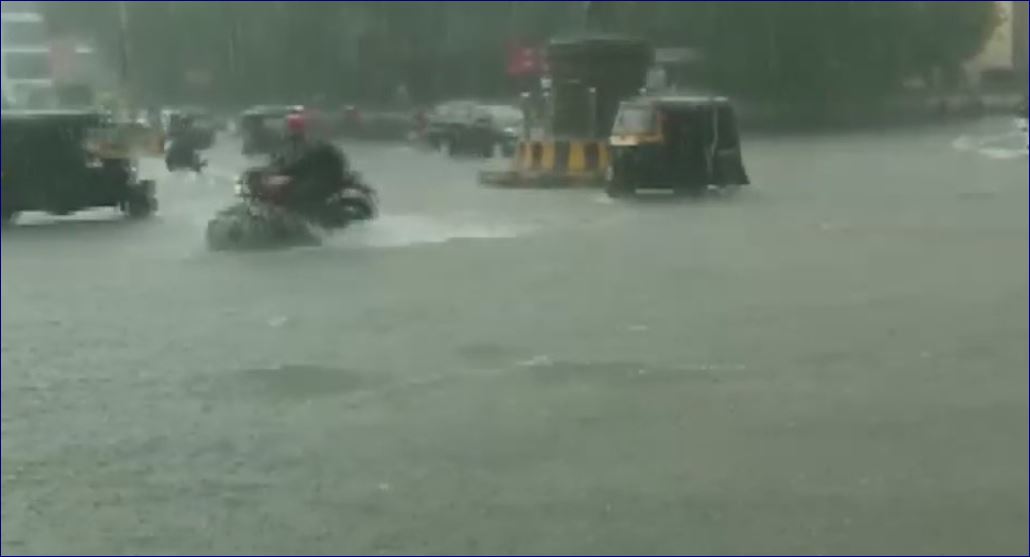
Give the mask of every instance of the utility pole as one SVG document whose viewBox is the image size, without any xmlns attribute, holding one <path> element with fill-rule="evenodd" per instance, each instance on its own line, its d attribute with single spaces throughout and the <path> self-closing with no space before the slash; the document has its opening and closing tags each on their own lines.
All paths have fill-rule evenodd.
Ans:
<svg viewBox="0 0 1030 557">
<path fill-rule="evenodd" d="M 227 39 L 227 56 L 229 84 L 221 83 L 223 93 L 228 92 L 228 97 L 233 98 L 237 97 L 240 92 L 238 88 L 242 80 L 241 53 L 239 46 L 240 38 L 240 28 L 235 4 L 231 2 L 225 2 L 223 5 L 223 13 L 228 21 L 229 27 L 229 31 Z"/>
<path fill-rule="evenodd" d="M 619 9 L 619 2 L 613 1 L 583 1 L 580 8 L 581 28 L 584 32 L 596 32 L 609 31 L 612 25 L 615 14 L 617 14 Z"/>
<path fill-rule="evenodd" d="M 129 40 L 129 19 L 128 6 L 126 1 L 122 0 L 117 2 L 118 16 L 118 21 L 119 25 L 118 29 L 120 66 L 119 68 L 123 102 L 126 102 L 131 109 L 131 100 L 130 72 L 131 62 Z"/>
<path fill-rule="evenodd" d="M 581 12 L 580 16 L 581 20 L 580 27 L 585 32 L 593 30 L 596 30 L 597 24 L 596 19 L 596 11 L 597 9 L 594 2 L 589 0 L 581 2 Z"/>
<path fill-rule="evenodd" d="M 117 2 L 119 31 L 120 76 L 124 84 L 127 84 L 129 78 L 130 68 L 129 35 L 128 37 L 129 21 L 128 8 L 126 0 Z"/>
</svg>

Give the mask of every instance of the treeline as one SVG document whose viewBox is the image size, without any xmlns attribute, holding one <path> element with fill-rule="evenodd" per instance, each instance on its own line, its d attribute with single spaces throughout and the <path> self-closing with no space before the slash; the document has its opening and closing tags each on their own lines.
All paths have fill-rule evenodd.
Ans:
<svg viewBox="0 0 1030 557">
<path fill-rule="evenodd" d="M 856 1 L 790 2 L 155 2 L 44 2 L 55 30 L 92 37 L 124 69 L 137 95 L 154 100 L 235 102 L 388 99 L 402 83 L 416 102 L 465 95 L 484 96 L 508 94 L 514 88 L 505 72 L 505 45 L 510 41 L 541 42 L 556 34 L 580 31 L 586 27 L 645 36 L 657 46 L 692 46 L 706 55 L 709 84 L 737 94 L 785 99 L 801 99 L 880 95 L 897 86 L 904 77 L 932 74 L 955 75 L 961 62 L 977 52 L 997 23 L 994 2 L 876 2 Z"/>
</svg>

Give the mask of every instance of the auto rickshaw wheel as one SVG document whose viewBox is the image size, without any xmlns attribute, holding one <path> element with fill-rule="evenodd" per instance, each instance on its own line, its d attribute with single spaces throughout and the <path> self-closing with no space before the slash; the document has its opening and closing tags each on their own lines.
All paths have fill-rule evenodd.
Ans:
<svg viewBox="0 0 1030 557">
<path fill-rule="evenodd" d="M 709 192 L 708 186 L 702 187 L 690 186 L 687 186 L 674 189 L 674 194 L 680 198 L 691 199 L 700 199 L 706 197 Z"/>
<path fill-rule="evenodd" d="M 123 205 L 123 210 L 130 218 L 137 219 L 142 219 L 150 216 L 155 213 L 158 207 L 158 203 L 153 191 L 153 184 L 150 182 L 142 182 L 131 187 L 128 196 Z"/>
<path fill-rule="evenodd" d="M 605 175 L 607 184 L 605 190 L 608 196 L 614 199 L 627 197 L 635 194 L 635 188 L 618 177 L 613 166 L 609 164 Z"/>
<path fill-rule="evenodd" d="M 731 198 L 739 194 L 742 188 L 740 185 L 732 184 L 730 185 L 725 185 L 717 188 L 716 193 L 720 198 Z"/>
<path fill-rule="evenodd" d="M 156 211 L 157 203 L 155 199 L 143 196 L 135 197 L 126 202 L 125 207 L 125 211 L 128 216 L 133 219 L 143 219 L 149 217 Z"/>
</svg>

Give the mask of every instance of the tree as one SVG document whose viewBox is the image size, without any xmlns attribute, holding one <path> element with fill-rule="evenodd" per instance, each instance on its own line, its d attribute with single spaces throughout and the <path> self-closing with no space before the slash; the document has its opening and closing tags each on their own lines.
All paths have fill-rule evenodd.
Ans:
<svg viewBox="0 0 1030 557">
<path fill-rule="evenodd" d="M 236 102 L 305 101 L 319 94 L 332 99 L 388 99 L 397 86 L 404 83 L 417 99 L 430 100 L 450 96 L 500 93 L 505 90 L 504 46 L 511 38 L 537 42 L 570 30 L 584 31 L 588 15 L 599 30 L 644 35 L 659 45 L 697 47 L 707 54 L 714 84 L 733 93 L 764 98 L 809 102 L 842 97 L 876 97 L 887 93 L 904 78 L 939 68 L 954 68 L 978 50 L 996 23 L 993 2 L 682 2 L 365 2 L 341 3 L 303 2 L 127 2 L 131 23 L 129 38 L 136 91 L 154 99 L 168 102 L 201 95 Z M 43 2 L 55 28 L 94 35 L 108 53 L 117 53 L 117 14 L 111 2 Z M 190 85 L 184 77 L 194 68 L 209 71 L 214 78 L 207 92 Z"/>
</svg>

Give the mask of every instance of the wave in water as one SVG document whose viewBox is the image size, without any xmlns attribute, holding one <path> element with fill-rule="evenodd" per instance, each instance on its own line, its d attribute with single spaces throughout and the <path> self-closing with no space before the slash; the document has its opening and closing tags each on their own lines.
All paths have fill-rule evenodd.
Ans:
<svg viewBox="0 0 1030 557">
<path fill-rule="evenodd" d="M 346 243 L 379 248 L 395 248 L 444 243 L 455 240 L 473 239 L 477 240 L 514 238 L 532 232 L 532 227 L 503 223 L 490 223 L 470 219 L 405 215 L 385 215 L 370 223 L 357 225 L 335 236 Z"/>
</svg>

